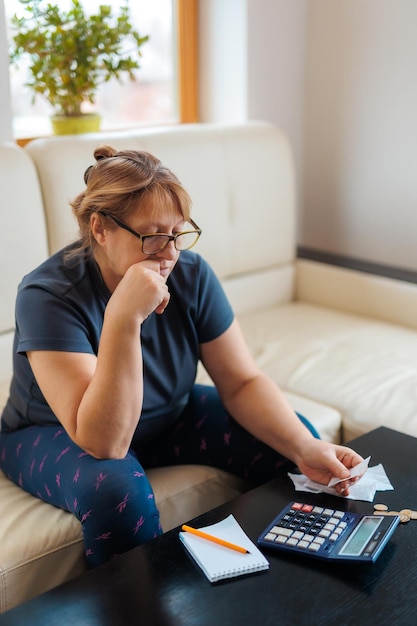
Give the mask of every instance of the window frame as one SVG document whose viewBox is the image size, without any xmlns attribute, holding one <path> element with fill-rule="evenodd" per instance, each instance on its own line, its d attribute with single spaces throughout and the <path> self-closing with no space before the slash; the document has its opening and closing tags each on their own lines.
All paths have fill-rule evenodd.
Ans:
<svg viewBox="0 0 417 626">
<path fill-rule="evenodd" d="M 179 102 L 179 124 L 194 123 L 198 121 L 198 8 L 198 0 L 176 0 L 176 16 L 178 55 L 178 80 Z M 34 136 L 30 138 L 19 138 L 14 141 L 22 147 L 34 139 Z"/>
<path fill-rule="evenodd" d="M 177 0 L 177 29 L 178 51 L 179 79 L 179 117 L 180 123 L 190 123 L 197 122 L 199 118 L 198 113 L 198 0 Z"/>
</svg>

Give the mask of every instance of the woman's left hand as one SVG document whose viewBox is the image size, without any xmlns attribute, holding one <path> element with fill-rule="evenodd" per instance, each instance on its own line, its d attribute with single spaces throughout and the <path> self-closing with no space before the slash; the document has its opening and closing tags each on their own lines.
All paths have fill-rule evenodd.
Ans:
<svg viewBox="0 0 417 626">
<path fill-rule="evenodd" d="M 345 496 L 349 494 L 349 487 L 353 484 L 358 481 L 361 476 L 356 476 L 350 479 L 350 470 L 364 459 L 364 458 L 348 447 L 337 445 L 320 440 L 314 439 L 306 447 L 303 451 L 301 458 L 297 460 L 297 465 L 301 472 L 311 479 L 322 484 L 327 485 L 331 479 L 335 477 L 344 481 L 334 485 L 338 494 Z"/>
</svg>

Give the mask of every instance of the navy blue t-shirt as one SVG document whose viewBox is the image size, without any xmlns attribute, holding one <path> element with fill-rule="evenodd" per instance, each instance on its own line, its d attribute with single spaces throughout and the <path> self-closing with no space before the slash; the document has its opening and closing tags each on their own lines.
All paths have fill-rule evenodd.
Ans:
<svg viewBox="0 0 417 626">
<path fill-rule="evenodd" d="M 26 355 L 26 351 L 49 350 L 97 354 L 101 335 L 104 312 L 111 294 L 104 283 L 95 260 L 76 257 L 65 261 L 66 248 L 54 255 L 25 277 L 19 286 L 16 304 L 16 328 L 14 344 L 13 365 L 14 370 L 9 399 L 2 416 L 2 429 L 14 430 L 34 424 L 57 424 L 57 419 L 48 405 L 36 382 Z M 141 428 L 145 437 L 146 421 L 152 432 L 151 423 L 163 423 L 179 415 L 194 384 L 199 356 L 199 345 L 221 335 L 230 325 L 234 316 L 230 305 L 217 278 L 207 263 L 197 253 L 186 251 L 180 254 L 178 261 L 167 282 L 171 297 L 165 312 L 161 315 L 153 313 L 142 323 L 141 335 L 144 369 L 144 400 L 138 435 Z"/>
</svg>

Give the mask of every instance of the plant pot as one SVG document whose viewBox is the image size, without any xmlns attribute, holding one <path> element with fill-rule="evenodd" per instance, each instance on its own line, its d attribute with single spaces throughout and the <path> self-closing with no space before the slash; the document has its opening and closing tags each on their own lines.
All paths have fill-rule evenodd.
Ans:
<svg viewBox="0 0 417 626">
<path fill-rule="evenodd" d="M 79 116 L 67 116 L 55 115 L 51 116 L 51 122 L 53 131 L 55 135 L 81 134 L 91 132 L 96 132 L 100 130 L 101 117 L 99 114 L 91 113 L 83 114 Z"/>
</svg>

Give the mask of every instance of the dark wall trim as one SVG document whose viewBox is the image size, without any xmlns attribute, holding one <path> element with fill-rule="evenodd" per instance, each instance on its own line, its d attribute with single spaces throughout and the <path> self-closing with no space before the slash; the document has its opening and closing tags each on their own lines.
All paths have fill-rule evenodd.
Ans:
<svg viewBox="0 0 417 626">
<path fill-rule="evenodd" d="M 326 252 L 316 249 L 303 246 L 298 246 L 296 255 L 300 258 L 312 260 L 324 263 L 368 273 L 417 284 L 417 271 L 409 270 L 353 258 Z"/>
</svg>

